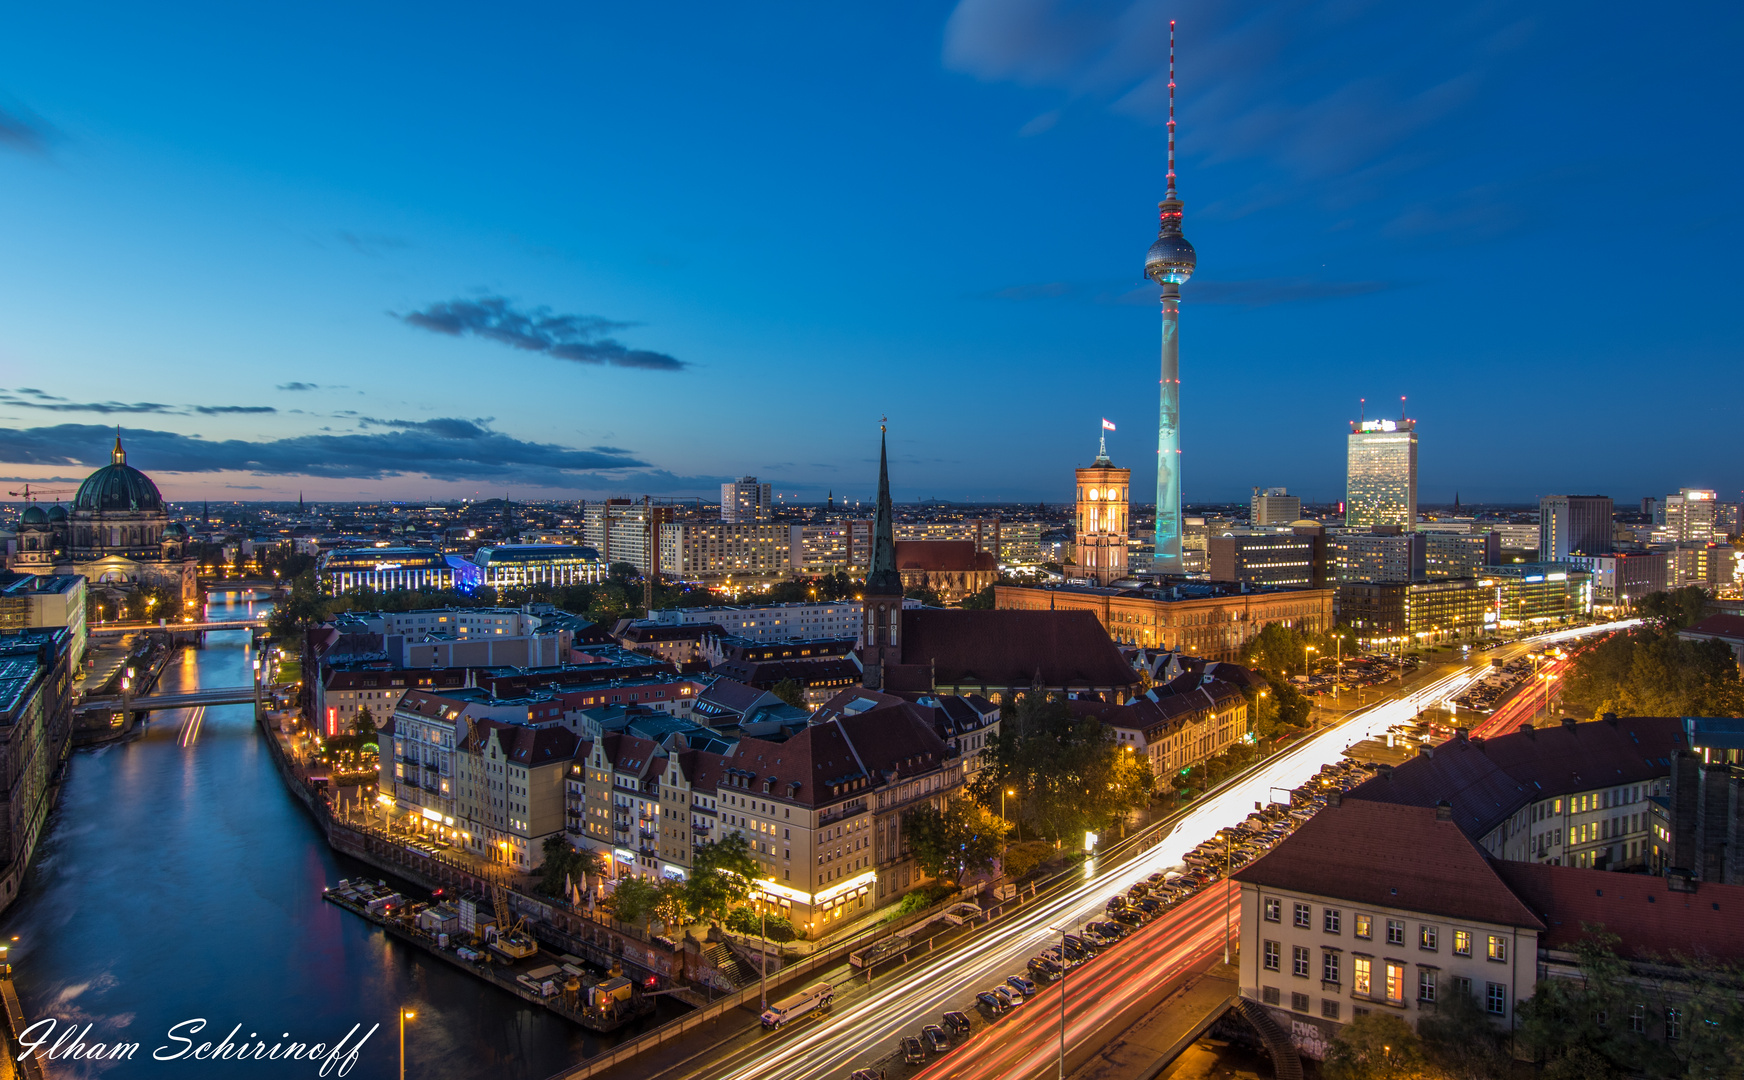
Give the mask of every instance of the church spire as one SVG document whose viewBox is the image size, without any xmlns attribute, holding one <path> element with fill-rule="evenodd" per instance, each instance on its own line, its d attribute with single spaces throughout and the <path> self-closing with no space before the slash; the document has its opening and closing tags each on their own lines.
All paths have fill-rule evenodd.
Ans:
<svg viewBox="0 0 1744 1080">
<path fill-rule="evenodd" d="M 126 463 L 126 454 L 122 444 L 119 425 L 116 429 L 116 437 L 112 453 L 112 463 L 119 465 Z"/>
<path fill-rule="evenodd" d="M 885 420 L 881 419 L 880 470 L 872 543 L 871 561 L 866 584 L 866 594 L 887 595 L 901 595 L 903 591 L 901 577 L 895 565 L 893 511 L 888 476 Z"/>
</svg>

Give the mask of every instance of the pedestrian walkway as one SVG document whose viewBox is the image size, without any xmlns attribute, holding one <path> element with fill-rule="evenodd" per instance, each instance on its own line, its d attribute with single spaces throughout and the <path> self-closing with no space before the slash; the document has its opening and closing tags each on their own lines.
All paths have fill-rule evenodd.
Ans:
<svg viewBox="0 0 1744 1080">
<path fill-rule="evenodd" d="M 1218 963 L 1203 974 L 1192 979 L 1124 1031 L 1109 1041 L 1100 1053 L 1071 1074 L 1073 1080 L 1152 1080 L 1236 1004 L 1238 992 L 1238 974 L 1235 968 Z"/>
</svg>

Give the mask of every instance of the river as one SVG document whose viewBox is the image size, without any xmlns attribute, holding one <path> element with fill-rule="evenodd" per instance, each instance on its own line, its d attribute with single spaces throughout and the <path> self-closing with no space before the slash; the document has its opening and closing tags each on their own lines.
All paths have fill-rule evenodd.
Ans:
<svg viewBox="0 0 1744 1080">
<path fill-rule="evenodd" d="M 11 938 L 16 985 L 28 1018 L 93 1024 L 87 1042 L 138 1042 L 133 1061 L 55 1064 L 54 1077 L 317 1076 L 317 1065 L 305 1062 L 202 1063 L 152 1060 L 173 1024 L 199 1017 L 208 1021 L 203 1036 L 215 1042 L 240 1023 L 238 1035 L 334 1044 L 354 1026 L 382 1025 L 364 1044 L 350 1078 L 384 1079 L 398 1076 L 396 1008 L 414 1011 L 406 1036 L 407 1077 L 417 1080 L 542 1079 L 595 1050 L 592 1036 L 400 943 L 320 898 L 321 888 L 345 877 L 378 873 L 331 852 L 306 813 L 282 785 L 252 719 L 251 705 L 157 713 L 143 736 L 124 744 L 75 753 L 61 801 L 22 897 L 0 923 L 0 934 Z M 247 632 L 210 633 L 205 649 L 187 649 L 165 669 L 159 686 L 166 691 L 247 684 L 252 660 Z M 211 619 L 242 618 L 264 610 L 263 605 L 212 596 Z"/>
</svg>

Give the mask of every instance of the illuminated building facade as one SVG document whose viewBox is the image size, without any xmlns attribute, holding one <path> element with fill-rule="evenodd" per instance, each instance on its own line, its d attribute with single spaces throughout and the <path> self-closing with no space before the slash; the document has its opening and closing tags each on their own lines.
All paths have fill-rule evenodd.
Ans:
<svg viewBox="0 0 1744 1080">
<path fill-rule="evenodd" d="M 607 567 L 615 563 L 628 563 L 644 574 L 662 570 L 662 526 L 674 521 L 674 507 L 652 505 L 648 500 L 634 501 L 625 497 L 584 504 L 582 511 L 583 542 L 596 550 Z"/>
<path fill-rule="evenodd" d="M 605 577 L 606 567 L 598 552 L 591 547 L 548 544 L 531 545 L 501 545 L 481 548 L 469 557 L 451 555 L 447 558 L 454 571 L 454 585 L 460 591 L 469 594 L 482 585 L 498 589 L 526 588 L 535 585 L 561 586 L 596 583 Z"/>
<path fill-rule="evenodd" d="M 1592 608 L 1591 574 L 1568 563 L 1517 563 L 1487 567 L 1480 583 L 1492 591 L 1492 604 L 1485 617 L 1487 622 L 1509 629 L 1536 624 L 1551 624 L 1586 615 Z"/>
<path fill-rule="evenodd" d="M 752 524 L 769 521 L 772 507 L 771 484 L 759 483 L 756 477 L 746 476 L 737 481 L 722 484 L 720 520 L 727 523 Z"/>
<path fill-rule="evenodd" d="M 1678 494 L 1665 496 L 1660 511 L 1671 543 L 1700 543 L 1723 540 L 1739 531 L 1739 508 L 1737 504 L 1720 502 L 1714 490 L 1683 488 Z"/>
<path fill-rule="evenodd" d="M 782 524 L 668 523 L 660 528 L 660 573 L 687 579 L 733 576 L 788 576 L 796 567 L 793 556 L 804 549 L 797 541 L 802 527 Z"/>
<path fill-rule="evenodd" d="M 1108 585 L 1127 576 L 1127 559 L 1131 470 L 1115 466 L 1107 454 L 1104 435 L 1098 456 L 1089 467 L 1076 469 L 1076 553 L 1074 565 L 1068 568 L 1068 575 L 1099 585 Z"/>
<path fill-rule="evenodd" d="M 1338 622 L 1352 627 L 1361 648 L 1389 651 L 1470 639 L 1484 634 L 1487 615 L 1492 609 L 1493 592 L 1472 578 L 1416 582 L 1359 582 L 1339 585 L 1337 592 Z"/>
<path fill-rule="evenodd" d="M 1214 582 L 1245 582 L 1256 585 L 1321 588 L 1326 584 L 1328 559 L 1326 537 L 1318 526 L 1302 525 L 1292 532 L 1258 531 L 1232 532 L 1208 538 L 1207 562 L 1210 580 Z"/>
<path fill-rule="evenodd" d="M 1288 495 L 1285 487 L 1274 487 L 1263 489 L 1254 487 L 1250 500 L 1250 526 L 1257 528 L 1290 525 L 1302 518 L 1300 497 Z"/>
<path fill-rule="evenodd" d="M 1152 588 L 1127 589 L 1089 586 L 995 586 L 995 604 L 998 609 L 1093 612 L 1111 637 L 1120 642 L 1185 653 L 1210 660 L 1238 662 L 1243 647 L 1269 623 L 1278 622 L 1306 631 L 1323 632 L 1333 628 L 1334 589 L 1283 589 L 1237 584 L 1193 582 Z"/>
<path fill-rule="evenodd" d="M 442 552 L 429 548 L 393 547 L 338 548 L 322 555 L 317 564 L 317 575 L 325 591 L 337 595 L 360 587 L 377 591 L 431 589 L 452 589 L 455 585 L 455 570 Z"/>
<path fill-rule="evenodd" d="M 1346 526 L 1353 529 L 1393 525 L 1408 531 L 1415 529 L 1417 514 L 1417 435 L 1413 419 L 1351 421 L 1347 450 Z"/>
<path fill-rule="evenodd" d="M 1614 506 L 1611 497 L 1594 495 L 1548 495 L 1540 499 L 1539 540 L 1539 558 L 1543 561 L 1560 561 L 1573 554 L 1597 555 L 1610 552 L 1613 546 L 1612 525 Z"/>
</svg>

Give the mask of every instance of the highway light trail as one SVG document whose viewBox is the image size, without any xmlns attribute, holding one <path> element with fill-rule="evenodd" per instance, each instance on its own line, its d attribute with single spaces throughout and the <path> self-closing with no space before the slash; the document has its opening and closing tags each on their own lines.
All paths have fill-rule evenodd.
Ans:
<svg viewBox="0 0 1744 1080">
<path fill-rule="evenodd" d="M 1136 838 L 1109 844 L 1110 851 L 1087 865 L 1078 884 L 932 958 L 919 960 L 873 981 L 871 997 L 838 1004 L 832 1014 L 766 1036 L 761 1043 L 710 1063 L 708 1076 L 732 1080 L 835 1080 L 890 1053 L 900 1035 L 913 1035 L 948 1009 L 974 1012 L 974 994 L 1025 970 L 1028 959 L 1058 942 L 1058 927 L 1099 919 L 1106 900 L 1152 873 L 1181 863 L 1184 855 L 1223 828 L 1241 821 L 1278 788 L 1280 798 L 1341 758 L 1343 751 L 1357 742 L 1383 736 L 1389 728 L 1413 722 L 1422 709 L 1438 706 L 1467 689 L 1484 671 L 1470 666 L 1430 682 L 1406 695 L 1374 704 L 1340 724 L 1317 733 L 1240 778 L 1208 794 L 1143 851 L 1117 866 L 1103 867 L 1140 841 Z M 1067 977 L 1070 986 L 1082 978 L 1095 996 L 1094 1008 L 1067 1024 L 1096 1025 L 1166 978 L 1222 946 L 1224 887 L 1216 882 Z M 1053 1023 L 1058 1023 L 1058 999 L 1051 988 L 993 1026 L 1002 1045 L 1033 1025 L 1045 1027 L 1044 1002 L 1054 1001 Z M 1533 642 L 1558 640 L 1615 629 L 1626 623 L 1547 634 Z M 1128 971 L 1130 978 L 1104 977 L 1098 970 Z"/>
</svg>

